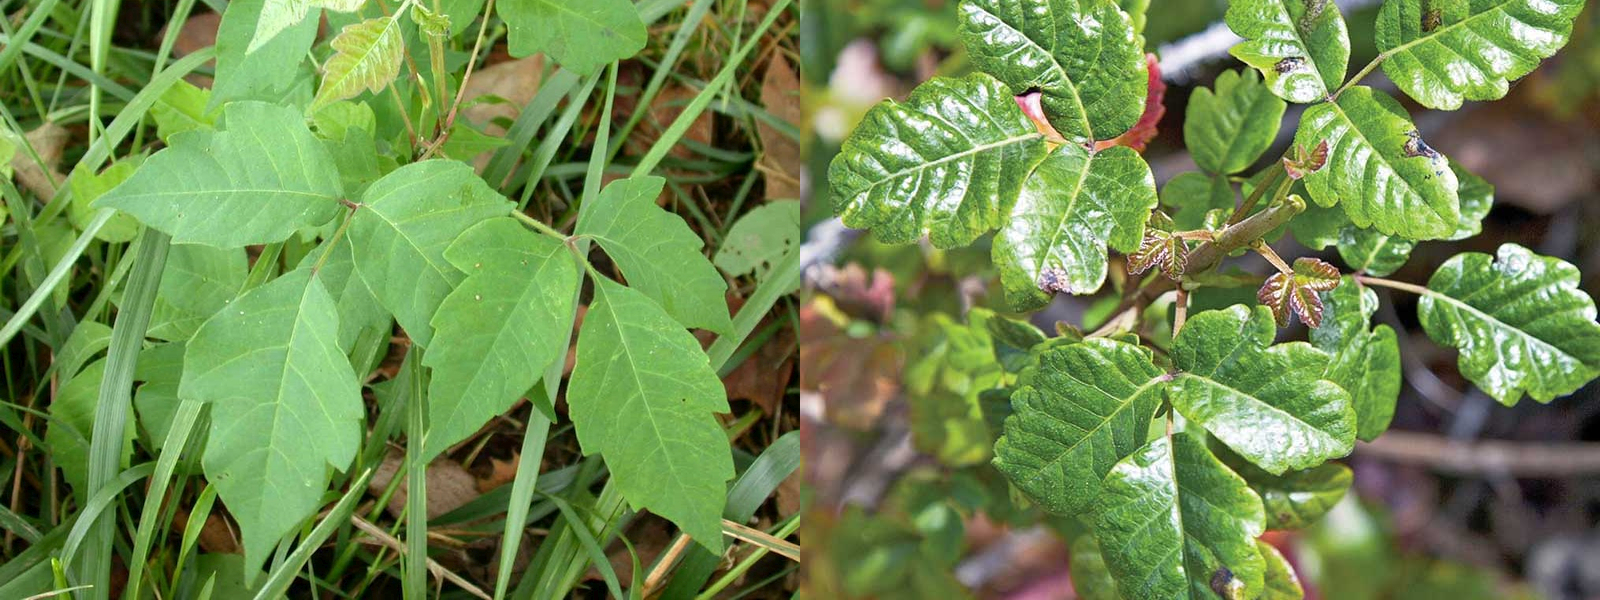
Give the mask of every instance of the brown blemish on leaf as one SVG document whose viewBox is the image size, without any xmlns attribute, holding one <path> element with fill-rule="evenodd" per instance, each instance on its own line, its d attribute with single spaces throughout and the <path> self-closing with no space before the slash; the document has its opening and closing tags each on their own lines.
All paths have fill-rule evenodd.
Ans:
<svg viewBox="0 0 1600 600">
<path fill-rule="evenodd" d="M 1443 12 L 1441 9 L 1435 7 L 1425 11 L 1422 17 L 1421 25 L 1423 33 L 1429 33 L 1435 30 L 1442 24 Z"/>
<path fill-rule="evenodd" d="M 1238 581 L 1230 569 L 1225 566 L 1221 566 L 1212 575 L 1209 583 L 1211 590 L 1221 597 L 1230 599 L 1237 597 L 1236 589 Z"/>
<path fill-rule="evenodd" d="M 1283 58 L 1274 65 L 1274 70 L 1280 74 L 1286 74 L 1304 69 L 1306 61 L 1303 57 L 1294 56 Z"/>
<path fill-rule="evenodd" d="M 1065 270 L 1058 267 L 1044 268 L 1036 280 L 1036 285 L 1043 291 L 1050 293 L 1072 293 L 1072 288 L 1068 275 Z"/>
<path fill-rule="evenodd" d="M 1411 130 L 1406 133 L 1407 139 L 1403 147 L 1403 152 L 1404 156 L 1409 158 L 1420 157 L 1426 157 L 1433 161 L 1442 157 L 1440 153 L 1433 149 L 1422 139 L 1419 131 L 1415 130 Z"/>
</svg>

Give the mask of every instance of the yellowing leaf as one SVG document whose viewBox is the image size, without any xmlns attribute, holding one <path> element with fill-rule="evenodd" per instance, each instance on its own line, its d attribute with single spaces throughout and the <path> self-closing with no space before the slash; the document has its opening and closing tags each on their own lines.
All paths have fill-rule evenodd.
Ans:
<svg viewBox="0 0 1600 600">
<path fill-rule="evenodd" d="M 389 16 L 367 20 L 347 26 L 330 43 L 336 53 L 324 65 L 323 78 L 313 104 L 313 110 L 329 103 L 354 97 L 363 91 L 380 92 L 394 80 L 400 69 L 404 44 L 397 19 Z"/>
</svg>

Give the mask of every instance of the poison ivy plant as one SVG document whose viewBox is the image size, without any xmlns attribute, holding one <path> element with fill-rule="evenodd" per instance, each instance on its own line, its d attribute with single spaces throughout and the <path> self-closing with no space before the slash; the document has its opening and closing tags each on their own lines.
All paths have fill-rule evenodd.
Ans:
<svg viewBox="0 0 1600 600">
<path fill-rule="evenodd" d="M 744 526 L 794 457 L 762 455 L 737 470 L 732 438 L 749 424 L 724 425 L 730 410 L 724 380 L 774 328 L 756 329 L 799 279 L 791 271 L 799 254 L 800 203 L 776 202 L 692 225 L 659 203 L 668 182 L 660 162 L 685 133 L 675 124 L 641 157 L 615 158 L 637 123 L 613 117 L 620 89 L 643 111 L 662 103 L 658 82 L 636 87 L 622 64 L 648 42 L 647 21 L 688 14 L 663 56 L 663 79 L 689 42 L 735 54 L 698 84 L 680 123 L 694 122 L 714 96 L 741 92 L 744 61 L 792 11 L 789 0 L 770 2 L 715 40 L 698 37 L 713 2 L 237 0 L 225 3 L 215 53 L 214 84 L 209 89 L 179 78 L 205 63 L 207 49 L 165 71 L 167 47 L 155 61 L 162 88 L 119 97 L 132 114 L 106 121 L 101 92 L 120 90 L 97 64 L 89 156 L 60 186 L 71 200 L 38 205 L 65 218 L 40 227 L 6 226 L 29 236 L 26 253 L 12 253 L 41 299 L 13 320 L 30 337 L 49 338 L 58 389 L 46 435 L 75 495 L 74 507 L 94 507 L 138 440 L 160 459 L 122 473 L 121 486 L 151 476 L 152 512 L 173 474 L 199 520 L 228 515 L 242 543 L 241 586 L 278 596 L 333 529 L 373 518 L 341 500 L 354 500 L 396 436 L 404 435 L 410 498 L 426 497 L 415 476 L 433 471 L 427 465 L 530 398 L 534 419 L 507 419 L 527 438 L 510 496 L 507 541 L 523 526 L 553 518 L 536 595 L 563 596 L 579 583 L 587 550 L 609 542 L 632 511 L 648 510 L 706 548 L 685 558 L 688 585 L 699 588 L 712 573 L 728 524 Z M 928 186 L 929 218 L 912 224 L 907 236 L 934 228 L 963 244 L 1003 223 L 1032 165 L 1045 159 L 1046 140 L 995 78 L 950 80 L 964 90 L 990 94 L 981 118 L 960 107 L 910 105 L 949 130 L 949 164 L 1007 146 L 1014 163 L 984 157 L 984 169 L 1009 172 L 1012 183 L 985 192 L 952 178 L 936 187 L 921 177 L 937 168 L 899 165 L 868 186 Z M 488 55 L 543 56 L 517 66 L 535 65 L 537 93 L 514 103 L 511 120 L 484 121 L 470 107 L 496 104 L 505 82 L 490 82 L 494 94 L 471 91 Z M 414 503 L 405 515 L 407 597 L 423 597 L 431 503 Z M 72 306 L 50 268 L 73 263 L 91 241 L 109 245 L 88 254 L 113 284 Z M 547 436 L 571 432 L 585 456 L 565 477 L 537 480 Z M 107 591 L 108 562 L 82 572 L 69 550 L 56 574 Z M 94 423 L 109 414 L 128 427 L 108 460 Z M 141 553 L 161 534 L 173 511 L 138 523 Z M 1103 154 L 1104 169 L 1148 168 L 1132 152 Z M 158 595 L 198 596 L 189 572 Z M 505 597 L 516 543 L 510 542 L 497 597 Z M 1112 247 L 1131 247 L 1139 231 L 1116 230 Z M 951 194 L 973 198 L 965 209 L 940 211 Z M 597 140 L 587 149 L 560 147 L 569 136 Z M 551 510 L 529 517 L 537 493 Z M 3 162 L 9 168 L 16 147 L 8 133 Z M 589 155 L 587 168 L 568 169 L 565 161 Z M 636 174 L 611 180 L 621 160 Z M 999 136 L 961 148 L 966 135 Z M 115 330 L 93 319 L 116 313 Z M 609 563 L 597 564 L 618 591 Z"/>
<path fill-rule="evenodd" d="M 1400 345 L 1391 326 L 1373 322 L 1385 290 L 1418 294 L 1417 317 L 1431 339 L 1458 352 L 1460 374 L 1508 406 L 1526 395 L 1545 403 L 1600 377 L 1600 330 L 1594 302 L 1579 290 L 1576 266 L 1508 243 L 1495 254 L 1464 253 L 1439 266 L 1426 286 L 1382 278 L 1404 267 L 1420 243 L 1474 237 L 1493 203 L 1494 187 L 1432 147 L 1398 99 L 1361 81 L 1381 67 L 1404 93 L 1428 108 L 1454 109 L 1464 100 L 1492 100 L 1564 44 L 1580 2 L 1386 0 L 1377 18 L 1379 56 L 1347 79 L 1351 43 L 1338 4 L 1330 0 L 1232 0 L 1224 20 L 1242 40 L 1231 51 L 1250 68 L 1226 72 L 1190 97 L 1182 137 L 1199 170 L 1174 175 L 1157 194 L 1150 168 L 1134 148 L 1098 143 L 1123 132 L 1143 115 L 1149 88 L 1136 85 L 1143 2 L 965 0 L 958 5 L 961 35 L 973 74 L 928 80 L 901 102 L 887 100 L 870 110 L 829 167 L 832 204 L 846 226 L 871 229 L 881 243 L 906 244 L 925 236 L 945 259 L 991 232 L 996 298 L 964 293 L 969 324 L 938 312 L 916 321 L 928 332 L 912 343 L 905 378 L 917 447 L 956 469 L 980 454 L 948 440 L 980 433 L 992 415 L 1007 415 L 995 436 L 992 465 L 1028 507 L 1086 527 L 1071 526 L 1073 580 L 1086 598 L 1301 598 L 1301 585 L 1280 551 L 1258 539 L 1266 529 L 1301 529 L 1321 518 L 1351 487 L 1352 471 L 1336 462 L 1389 428 L 1401 388 Z M 1003 344 L 993 324 L 1021 323 L 985 307 L 1021 313 L 1040 309 L 1060 293 L 1103 296 L 1090 310 L 1090 333 L 1064 322 L 1050 338 L 1025 323 Z M 1313 250 L 1333 249 L 1341 265 L 1317 256 L 1281 257 L 1273 245 L 1285 231 Z M 1290 103 L 1305 104 L 1288 147 L 1271 151 Z M 1271 270 L 1263 276 L 1225 264 L 1248 251 L 1263 257 Z"/>
</svg>

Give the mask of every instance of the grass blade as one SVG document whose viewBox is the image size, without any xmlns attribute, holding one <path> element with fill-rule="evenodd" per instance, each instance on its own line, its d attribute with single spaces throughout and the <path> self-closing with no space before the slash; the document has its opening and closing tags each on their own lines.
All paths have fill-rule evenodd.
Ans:
<svg viewBox="0 0 1600 600">
<path fill-rule="evenodd" d="M 427 463 L 423 458 L 423 444 L 426 428 L 426 400 L 421 369 L 423 348 L 414 344 L 409 351 L 419 354 L 415 360 L 407 361 L 411 370 L 406 408 L 408 425 L 406 462 L 408 485 L 406 504 L 406 558 L 403 585 L 404 598 L 420 600 L 426 598 L 427 588 Z"/>
<path fill-rule="evenodd" d="M 364 494 L 373 471 L 370 467 L 351 483 L 349 489 L 339 501 L 302 541 L 300 545 L 271 573 L 255 596 L 255 600 L 266 600 L 283 597 L 288 587 L 301 567 L 307 562 L 314 551 L 344 523 L 348 520 L 357 503 Z"/>
<path fill-rule="evenodd" d="M 156 465 L 156 469 L 142 509 L 134 546 L 134 554 L 130 563 L 129 587 L 125 595 L 129 598 L 139 598 L 145 561 L 154 539 L 155 529 L 160 520 L 159 513 L 173 472 L 193 433 L 203 405 L 197 401 L 184 400 L 180 404 L 174 416 Z"/>
</svg>

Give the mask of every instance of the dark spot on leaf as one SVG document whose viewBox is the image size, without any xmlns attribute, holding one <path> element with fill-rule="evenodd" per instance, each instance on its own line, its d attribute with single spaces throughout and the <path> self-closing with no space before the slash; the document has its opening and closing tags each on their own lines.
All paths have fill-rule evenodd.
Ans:
<svg viewBox="0 0 1600 600">
<path fill-rule="evenodd" d="M 1403 150 L 1404 156 L 1409 158 L 1416 157 L 1424 157 L 1434 160 L 1441 158 L 1441 154 L 1429 146 L 1423 141 L 1419 132 L 1415 130 L 1406 132 L 1407 140 L 1404 145 Z"/>
<path fill-rule="evenodd" d="M 1210 587 L 1213 592 L 1224 598 L 1232 598 L 1231 590 L 1232 584 L 1235 580 L 1234 574 L 1227 567 L 1223 566 L 1218 568 L 1213 574 L 1210 580 Z"/>
<path fill-rule="evenodd" d="M 1050 293 L 1071 293 L 1072 289 L 1068 275 L 1065 270 L 1058 267 L 1051 267 L 1043 270 L 1038 277 L 1036 284 L 1040 290 Z"/>
<path fill-rule="evenodd" d="M 1274 70 L 1280 74 L 1285 74 L 1297 71 L 1304 70 L 1306 58 L 1294 56 L 1295 57 L 1287 57 L 1277 62 L 1274 66 Z"/>
<path fill-rule="evenodd" d="M 1424 33 L 1432 32 L 1442 24 L 1443 10 L 1435 7 L 1425 11 L 1422 17 L 1421 26 Z"/>
</svg>

